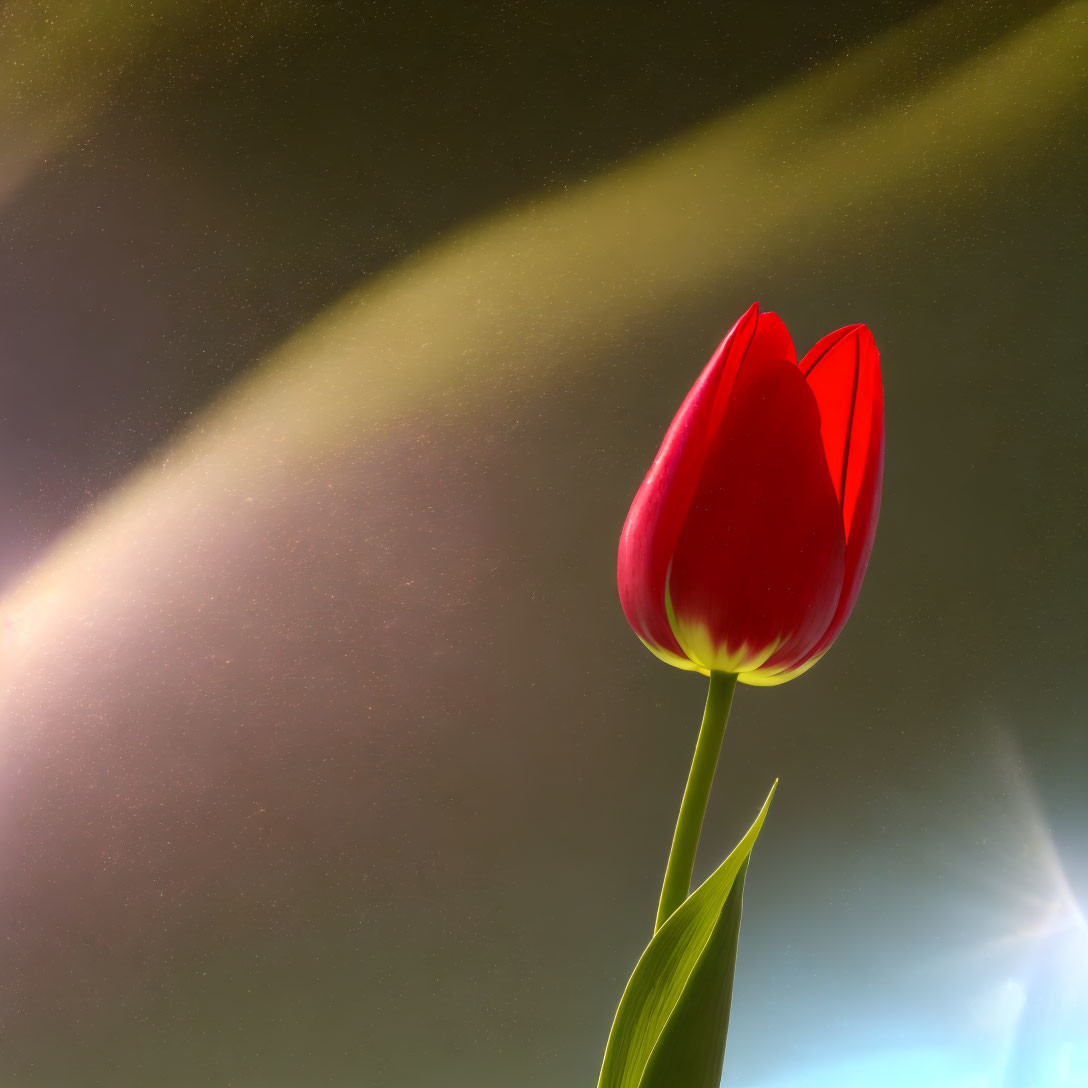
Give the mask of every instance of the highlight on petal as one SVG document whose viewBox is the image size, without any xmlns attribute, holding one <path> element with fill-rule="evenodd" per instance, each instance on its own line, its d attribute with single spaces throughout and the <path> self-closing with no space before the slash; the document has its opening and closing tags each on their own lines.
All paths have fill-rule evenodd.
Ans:
<svg viewBox="0 0 1088 1088">
<path fill-rule="evenodd" d="M 843 513 L 845 534 L 849 537 L 856 510 L 872 434 L 873 418 L 871 410 L 875 398 L 880 396 L 879 356 L 870 331 L 863 325 L 855 325 L 838 330 L 819 341 L 798 365 L 815 396 L 820 412 L 822 434 L 827 462 Z"/>
<path fill-rule="evenodd" d="M 814 651 L 820 655 L 831 645 L 848 619 L 857 598 L 871 553 L 878 519 L 884 459 L 884 409 L 879 354 L 869 328 L 856 324 L 822 339 L 799 364 L 817 400 L 829 466 L 842 509 L 846 548 L 843 590 L 833 619 Z"/>
</svg>

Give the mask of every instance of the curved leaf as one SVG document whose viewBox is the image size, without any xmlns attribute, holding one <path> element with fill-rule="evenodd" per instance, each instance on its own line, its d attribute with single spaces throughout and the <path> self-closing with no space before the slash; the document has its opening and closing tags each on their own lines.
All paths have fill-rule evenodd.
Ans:
<svg viewBox="0 0 1088 1088">
<path fill-rule="evenodd" d="M 718 921 L 705 947 L 655 1045 L 638 1088 L 718 1088 L 721 1079 L 741 917 L 744 878 L 748 862 L 745 858 L 731 889 Z"/>
<path fill-rule="evenodd" d="M 607 1044 L 598 1088 L 717 1088 L 720 1080 L 740 923 L 744 876 L 749 858 L 774 795 L 776 782 L 752 827 L 724 862 L 667 920 L 644 951 L 623 994 Z"/>
</svg>

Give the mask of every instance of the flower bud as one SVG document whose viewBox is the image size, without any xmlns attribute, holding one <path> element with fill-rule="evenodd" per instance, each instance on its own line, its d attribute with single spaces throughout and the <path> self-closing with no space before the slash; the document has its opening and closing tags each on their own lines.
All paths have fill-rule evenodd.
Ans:
<svg viewBox="0 0 1088 1088">
<path fill-rule="evenodd" d="M 781 684 L 811 667 L 829 647 L 845 623 L 856 601 L 872 548 L 880 502 L 884 447 L 883 397 L 878 354 L 871 332 L 863 325 L 847 326 L 822 338 L 798 364 L 790 335 L 776 314 L 760 312 L 757 303 L 746 312 L 727 335 L 684 400 L 632 504 L 620 538 L 617 581 L 624 614 L 642 641 L 662 659 L 684 669 L 736 673 L 742 682 L 759 685 Z"/>
</svg>

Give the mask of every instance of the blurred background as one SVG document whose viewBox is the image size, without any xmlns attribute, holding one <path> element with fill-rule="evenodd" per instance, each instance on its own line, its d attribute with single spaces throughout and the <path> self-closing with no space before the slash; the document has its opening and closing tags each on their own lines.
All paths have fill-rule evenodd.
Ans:
<svg viewBox="0 0 1088 1088">
<path fill-rule="evenodd" d="M 539 1087 L 593 1085 L 622 985 L 650 934 L 664 862 L 705 695 L 705 681 L 657 662 L 626 627 L 614 591 L 615 544 L 628 505 L 682 396 L 727 328 L 755 298 L 786 320 L 801 352 L 834 327 L 865 321 L 882 349 L 889 431 L 883 513 L 868 579 L 848 629 L 817 669 L 781 689 L 740 689 L 702 842 L 699 877 L 729 851 L 777 775 L 782 784 L 750 869 L 724 1084 L 735 1088 L 1083 1088 L 1088 1084 L 1088 733 L 1085 726 L 1086 385 L 1083 352 L 1086 2 L 1056 3 L 400 3 L 9 0 L 0 24 L 0 1084 L 33 1088 Z"/>
</svg>

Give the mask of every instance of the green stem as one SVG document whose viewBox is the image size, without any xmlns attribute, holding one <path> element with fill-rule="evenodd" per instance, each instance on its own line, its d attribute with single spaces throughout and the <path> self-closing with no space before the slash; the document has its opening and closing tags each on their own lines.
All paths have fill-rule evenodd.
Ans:
<svg viewBox="0 0 1088 1088">
<path fill-rule="evenodd" d="M 671 846 L 655 924 L 655 933 L 688 896 L 698 843 L 737 679 L 735 674 L 712 671 L 705 710 Z"/>
</svg>

